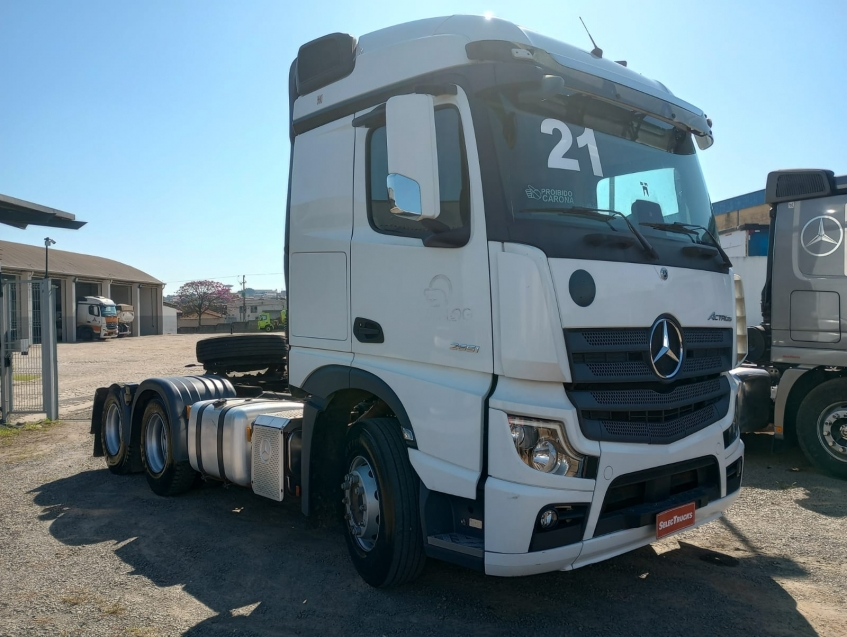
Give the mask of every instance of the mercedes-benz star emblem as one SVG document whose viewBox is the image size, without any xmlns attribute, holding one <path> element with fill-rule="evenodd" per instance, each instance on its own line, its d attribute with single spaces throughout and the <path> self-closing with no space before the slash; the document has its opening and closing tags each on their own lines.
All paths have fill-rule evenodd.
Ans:
<svg viewBox="0 0 847 637">
<path fill-rule="evenodd" d="M 267 463 L 270 459 L 272 452 L 272 448 L 271 443 L 269 439 L 266 438 L 261 441 L 260 447 L 260 459 L 263 463 Z"/>
<path fill-rule="evenodd" d="M 821 257 L 831 255 L 843 242 L 844 231 L 840 223 L 832 217 L 822 215 L 810 219 L 803 227 L 801 234 L 801 245 L 806 252 L 815 257 Z"/>
<path fill-rule="evenodd" d="M 649 346 L 651 363 L 654 371 L 660 378 L 667 379 L 673 378 L 682 367 L 684 354 L 683 340 L 681 329 L 669 318 L 662 317 L 656 320 L 651 330 Z"/>
</svg>

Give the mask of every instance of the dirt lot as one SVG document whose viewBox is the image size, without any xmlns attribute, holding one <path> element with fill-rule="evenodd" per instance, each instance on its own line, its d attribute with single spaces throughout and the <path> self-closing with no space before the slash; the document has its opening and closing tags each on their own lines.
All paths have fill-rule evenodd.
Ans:
<svg viewBox="0 0 847 637">
<path fill-rule="evenodd" d="M 606 562 L 571 572 L 516 579 L 496 579 L 431 560 L 421 581 L 395 591 L 376 591 L 361 582 L 350 564 L 339 528 L 314 528 L 295 502 L 276 504 L 242 489 L 205 486 L 173 500 L 154 496 L 142 475 L 111 476 L 100 459 L 91 458 L 87 421 L 70 420 L 53 428 L 0 438 L 0 635 L 118 635 L 148 637 L 172 635 L 676 635 L 844 635 L 844 601 L 847 596 L 847 484 L 818 474 L 796 453 L 772 456 L 767 435 L 750 436 L 742 497 L 723 520 Z M 82 415 L 94 386 L 107 380 L 179 373 L 192 361 L 195 338 L 179 336 L 59 346 L 63 416 Z M 119 363 L 104 363 L 101 354 L 111 349 Z"/>
</svg>

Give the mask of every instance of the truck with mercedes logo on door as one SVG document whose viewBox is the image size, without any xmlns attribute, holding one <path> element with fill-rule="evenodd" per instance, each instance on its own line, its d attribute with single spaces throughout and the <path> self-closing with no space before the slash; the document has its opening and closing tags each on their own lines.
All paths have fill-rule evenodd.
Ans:
<svg viewBox="0 0 847 637">
<path fill-rule="evenodd" d="M 847 478 L 847 338 L 847 257 L 844 228 L 847 223 L 847 186 L 839 186 L 832 171 L 823 170 L 782 170 L 768 174 L 765 195 L 766 203 L 770 204 L 770 232 L 766 282 L 761 294 L 762 324 L 748 328 L 749 362 L 758 368 L 746 366 L 733 371 L 743 387 L 739 400 L 739 424 L 743 431 L 753 431 L 773 423 L 775 440 L 799 445 L 808 459 L 820 469 L 838 477 Z"/>
<path fill-rule="evenodd" d="M 154 492 L 171 496 L 191 488 L 198 476 L 244 485 L 273 500 L 298 498 L 304 515 L 330 513 L 342 521 L 351 561 L 371 586 L 393 586 L 416 579 L 429 556 L 504 577 L 578 568 L 648 544 L 656 538 L 718 519 L 739 495 L 744 449 L 735 420 L 737 381 L 729 373 L 746 355 L 742 286 L 715 237 L 715 223 L 696 151 L 713 145 L 712 124 L 702 111 L 622 64 L 495 18 L 453 16 L 411 22 L 356 38 L 337 32 L 302 45 L 289 73 L 290 166 L 285 236 L 285 266 L 289 305 L 287 341 L 271 356 L 282 335 L 232 336 L 198 342 L 198 356 L 208 374 L 114 385 L 97 390 L 92 420 L 95 448 L 114 472 L 144 471 Z M 288 383 L 273 390 L 267 375 L 239 376 L 260 366 L 278 369 Z"/>
</svg>

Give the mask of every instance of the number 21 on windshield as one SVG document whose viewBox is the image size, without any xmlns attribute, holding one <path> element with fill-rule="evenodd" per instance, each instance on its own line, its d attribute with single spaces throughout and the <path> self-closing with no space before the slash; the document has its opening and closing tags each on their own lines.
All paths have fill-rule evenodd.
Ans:
<svg viewBox="0 0 847 637">
<path fill-rule="evenodd" d="M 555 129 L 560 132 L 561 138 L 551 151 L 548 157 L 548 168 L 580 171 L 579 160 L 566 157 L 574 141 L 573 135 L 569 127 L 563 121 L 549 118 L 542 121 L 540 129 L 542 133 L 552 135 Z M 587 146 L 593 174 L 598 177 L 602 177 L 603 173 L 594 133 L 592 129 L 586 127 L 581 135 L 576 138 L 577 146 L 581 148 Z"/>
</svg>

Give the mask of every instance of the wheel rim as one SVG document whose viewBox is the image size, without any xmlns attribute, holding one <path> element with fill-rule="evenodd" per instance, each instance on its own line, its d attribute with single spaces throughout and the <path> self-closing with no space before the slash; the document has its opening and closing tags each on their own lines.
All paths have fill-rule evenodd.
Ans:
<svg viewBox="0 0 847 637">
<path fill-rule="evenodd" d="M 165 467 L 168 451 L 167 428 L 163 419 L 159 414 L 153 414 L 148 422 L 145 439 L 145 453 L 149 469 L 155 474 L 161 473 Z"/>
<path fill-rule="evenodd" d="M 823 411 L 818 421 L 817 434 L 823 448 L 833 457 L 842 462 L 847 462 L 847 405 L 839 403 L 830 406 Z"/>
<path fill-rule="evenodd" d="M 345 507 L 345 518 L 349 532 L 358 546 L 367 553 L 372 550 L 378 538 L 380 523 L 380 512 L 378 487 L 373 469 L 367 460 L 361 456 L 356 456 L 353 460 L 341 486 L 344 496 L 342 501 Z"/>
<path fill-rule="evenodd" d="M 121 414 L 117 404 L 111 403 L 107 412 L 104 433 L 106 449 L 110 456 L 115 456 L 119 453 L 121 444 Z"/>
</svg>

